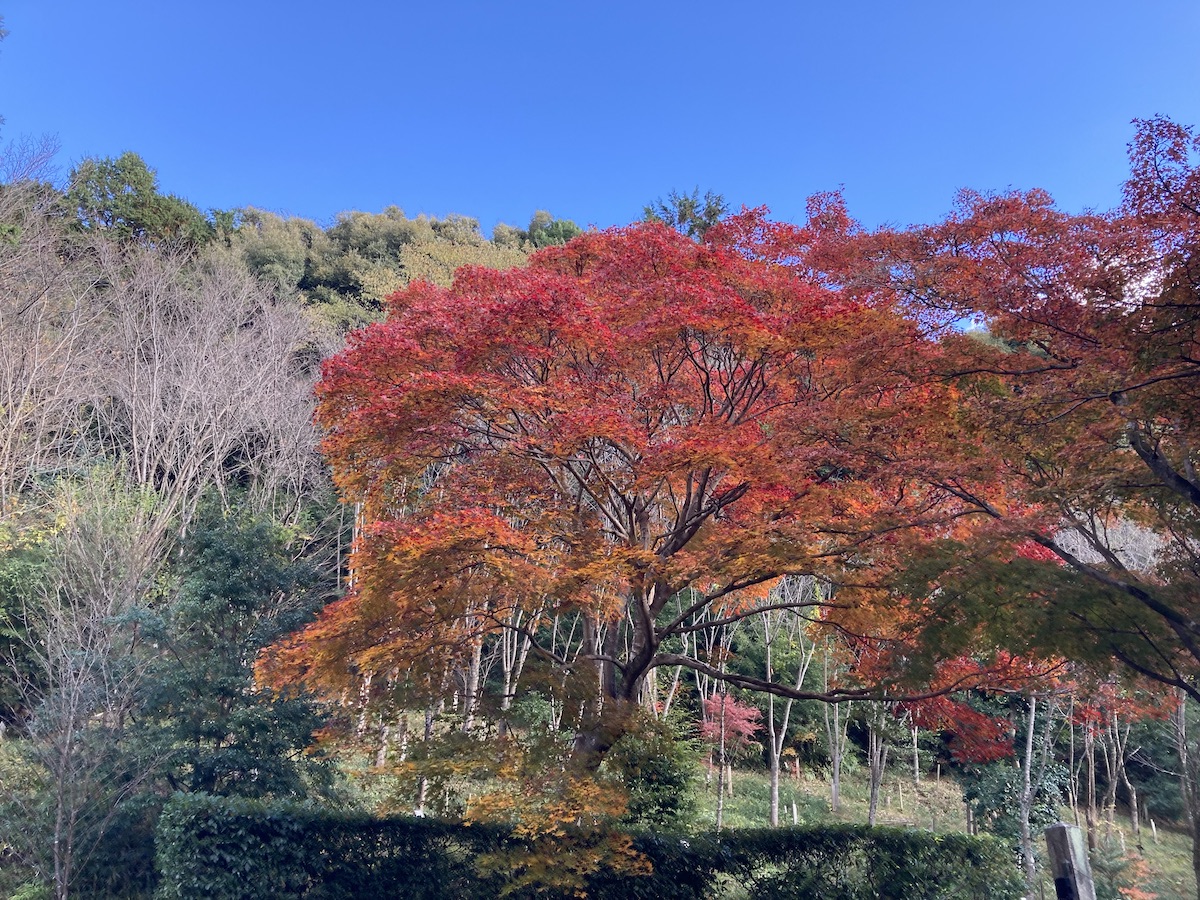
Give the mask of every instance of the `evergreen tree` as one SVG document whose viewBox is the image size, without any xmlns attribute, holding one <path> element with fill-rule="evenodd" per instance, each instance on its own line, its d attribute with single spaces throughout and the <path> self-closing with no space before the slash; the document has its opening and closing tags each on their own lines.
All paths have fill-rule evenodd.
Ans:
<svg viewBox="0 0 1200 900">
<path fill-rule="evenodd" d="M 330 774 L 320 757 L 308 753 L 321 719 L 307 699 L 297 696 L 284 697 L 255 687 L 252 668 L 259 649 L 303 623 L 313 610 L 316 574 L 307 564 L 289 558 L 285 531 L 276 524 L 259 518 L 223 516 L 217 509 L 206 509 L 184 543 L 173 599 L 161 619 L 158 637 L 164 651 L 150 684 L 143 710 L 148 747 L 166 759 L 164 776 L 171 789 L 253 797 L 302 797 L 313 787 L 327 788 Z"/>
</svg>

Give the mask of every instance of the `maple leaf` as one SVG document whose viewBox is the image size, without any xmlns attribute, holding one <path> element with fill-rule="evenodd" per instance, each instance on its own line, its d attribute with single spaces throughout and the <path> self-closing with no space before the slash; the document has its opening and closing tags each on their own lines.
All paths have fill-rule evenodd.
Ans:
<svg viewBox="0 0 1200 900">
<path fill-rule="evenodd" d="M 720 628 L 774 602 L 768 587 L 786 574 L 815 574 L 845 582 L 845 571 L 872 566 L 880 579 L 905 556 L 897 534 L 962 529 L 963 499 L 916 482 L 927 467 L 926 435 L 954 416 L 956 390 L 926 376 L 941 351 L 896 301 L 851 281 L 854 227 L 836 198 L 822 198 L 804 227 L 768 222 L 761 210 L 730 218 L 699 243 L 653 223 L 585 234 L 532 255 L 528 268 L 503 272 L 465 267 L 448 290 L 417 283 L 392 297 L 388 320 L 354 335 L 345 351 L 325 362 L 318 392 L 324 451 L 345 499 L 362 505 L 364 524 L 351 559 L 355 589 L 306 629 L 269 654 L 260 671 L 280 684 L 300 681 L 339 697 L 359 678 L 423 671 L 434 682 L 515 620 L 512 610 L 581 617 L 582 646 L 570 661 L 530 631 L 533 652 L 574 679 L 595 679 L 597 700 L 585 709 L 574 751 L 593 765 L 620 735 L 626 707 L 637 703 L 650 671 L 669 664 L 795 697 L 842 696 L 736 676 L 710 661 L 667 649 L 700 630 Z M 887 592 L 846 586 L 838 602 L 873 604 Z M 882 615 L 858 620 L 890 631 Z"/>
</svg>

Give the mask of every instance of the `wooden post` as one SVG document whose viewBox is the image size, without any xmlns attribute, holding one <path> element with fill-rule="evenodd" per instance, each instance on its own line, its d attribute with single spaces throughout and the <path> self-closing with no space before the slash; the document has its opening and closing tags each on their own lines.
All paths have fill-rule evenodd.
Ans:
<svg viewBox="0 0 1200 900">
<path fill-rule="evenodd" d="M 1057 900 L 1096 900 L 1094 884 L 1082 831 L 1079 827 L 1060 822 L 1045 829 L 1045 835 Z"/>
</svg>

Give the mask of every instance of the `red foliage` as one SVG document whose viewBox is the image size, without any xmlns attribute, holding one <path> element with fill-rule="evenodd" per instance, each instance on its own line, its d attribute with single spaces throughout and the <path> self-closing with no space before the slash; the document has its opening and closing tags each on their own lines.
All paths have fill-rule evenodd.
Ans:
<svg viewBox="0 0 1200 900">
<path fill-rule="evenodd" d="M 701 727 L 701 738 L 714 746 L 720 743 L 723 731 L 727 752 L 745 748 L 753 744 L 753 737 L 761 726 L 762 712 L 753 705 L 739 700 L 735 697 L 723 693 L 705 699 L 703 705 L 703 721 Z"/>
<path fill-rule="evenodd" d="M 1154 719 L 1165 720 L 1175 711 L 1178 701 L 1177 695 L 1158 686 L 1144 681 L 1129 684 L 1106 680 L 1098 684 L 1082 685 L 1073 685 L 1076 698 L 1072 708 L 1072 724 L 1086 727 L 1094 732 L 1113 722 L 1127 723 Z"/>
<path fill-rule="evenodd" d="M 1022 558 L 1037 562 L 1051 562 L 1062 566 L 1063 560 L 1051 549 L 1030 539 L 1025 539 L 1019 543 L 1015 549 L 1016 555 Z"/>
<path fill-rule="evenodd" d="M 1195 473 L 1200 464 L 1200 211 L 1200 134 L 1161 117 L 1140 122 L 1130 150 L 1131 172 L 1121 209 L 1077 216 L 1058 209 L 1044 191 L 986 194 L 964 191 L 946 219 L 925 227 L 861 237 L 860 258 L 883 259 L 889 285 L 931 329 L 944 333 L 942 368 L 963 393 L 958 415 L 978 472 L 990 468 L 998 477 L 963 483 L 966 446 L 929 442 L 947 456 L 931 462 L 927 478 L 969 502 L 981 518 L 992 519 L 1000 558 L 1013 551 L 1037 561 L 1058 557 L 1068 569 L 1053 581 L 1072 588 L 1035 597 L 1038 614 L 1055 623 L 1033 622 L 1026 630 L 1042 652 L 1068 652 L 1102 664 L 1114 659 L 1199 697 L 1193 677 L 1200 658 L 1200 569 L 1195 552 L 1200 495 Z M 1109 539 L 1112 525 L 1137 526 L 1153 538 L 1153 561 L 1135 560 Z M 964 319 L 987 329 L 963 334 Z"/>
<path fill-rule="evenodd" d="M 957 691 L 899 704 L 917 726 L 947 734 L 952 757 L 962 763 L 985 763 L 1009 757 L 1014 753 L 1012 724 L 1007 717 L 988 715 L 973 708 L 960 693 L 968 689 L 984 694 L 996 693 L 1052 691 L 1060 689 L 1064 664 L 1060 660 L 1039 661 L 1000 652 L 988 663 L 964 657 L 946 661 L 939 666 L 934 684 L 945 687 L 954 686 Z"/>
<path fill-rule="evenodd" d="M 632 702 L 647 671 L 658 665 L 706 665 L 659 649 L 686 623 L 660 621 L 670 599 L 689 589 L 698 609 L 735 610 L 725 599 L 790 572 L 836 573 L 841 559 L 872 560 L 880 573 L 902 556 L 901 531 L 954 528 L 963 502 L 951 493 L 921 487 L 929 448 L 954 432 L 954 388 L 922 374 L 937 348 L 888 296 L 850 283 L 852 225 L 836 197 L 817 200 L 804 228 L 767 222 L 761 212 L 746 212 L 714 228 L 703 245 L 655 224 L 591 233 L 532 256 L 529 268 L 502 272 L 464 267 L 449 290 L 416 283 L 393 297 L 388 321 L 354 334 L 346 350 L 326 362 L 318 389 L 325 453 L 344 498 L 362 502 L 367 525 L 354 552 L 355 591 L 265 658 L 261 671 L 277 684 L 301 681 L 337 693 L 362 674 L 448 667 L 518 606 L 585 615 L 590 642 L 628 627 L 628 637 L 585 647 L 611 700 Z"/>
<path fill-rule="evenodd" d="M 951 754 L 960 763 L 985 763 L 1007 758 L 1014 755 L 1011 724 L 1005 717 L 991 716 L 977 711 L 967 703 L 948 696 L 940 696 L 915 704 L 906 705 L 914 723 L 928 730 L 943 732 L 948 735 Z"/>
</svg>

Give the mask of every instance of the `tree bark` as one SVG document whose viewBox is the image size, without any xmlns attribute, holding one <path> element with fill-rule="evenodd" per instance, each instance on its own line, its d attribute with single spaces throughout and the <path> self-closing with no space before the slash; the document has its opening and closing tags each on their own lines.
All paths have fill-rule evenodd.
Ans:
<svg viewBox="0 0 1200 900">
<path fill-rule="evenodd" d="M 1036 889 L 1036 860 L 1030 821 L 1036 784 L 1032 777 L 1032 769 L 1034 752 L 1037 699 L 1036 695 L 1030 695 L 1028 702 L 1025 748 L 1022 763 L 1022 790 L 1019 803 L 1020 847 L 1026 884 L 1026 896 L 1034 897 Z"/>
<path fill-rule="evenodd" d="M 869 793 L 868 824 L 872 826 L 877 825 L 877 818 L 879 794 L 887 761 L 888 749 L 880 724 L 877 720 L 878 711 L 873 710 L 868 731 Z"/>
<path fill-rule="evenodd" d="M 1095 851 L 1097 846 L 1096 768 L 1095 734 L 1093 729 L 1090 725 L 1084 724 L 1084 750 L 1086 765 L 1086 795 L 1085 818 L 1089 851 Z"/>
<path fill-rule="evenodd" d="M 1176 745 L 1180 760 L 1180 784 L 1187 819 L 1192 838 L 1192 851 L 1191 855 L 1193 872 L 1197 882 L 1197 895 L 1200 899 L 1200 749 L 1194 739 L 1188 716 L 1190 695 L 1180 691 L 1178 705 L 1173 718 L 1175 729 Z"/>
</svg>

